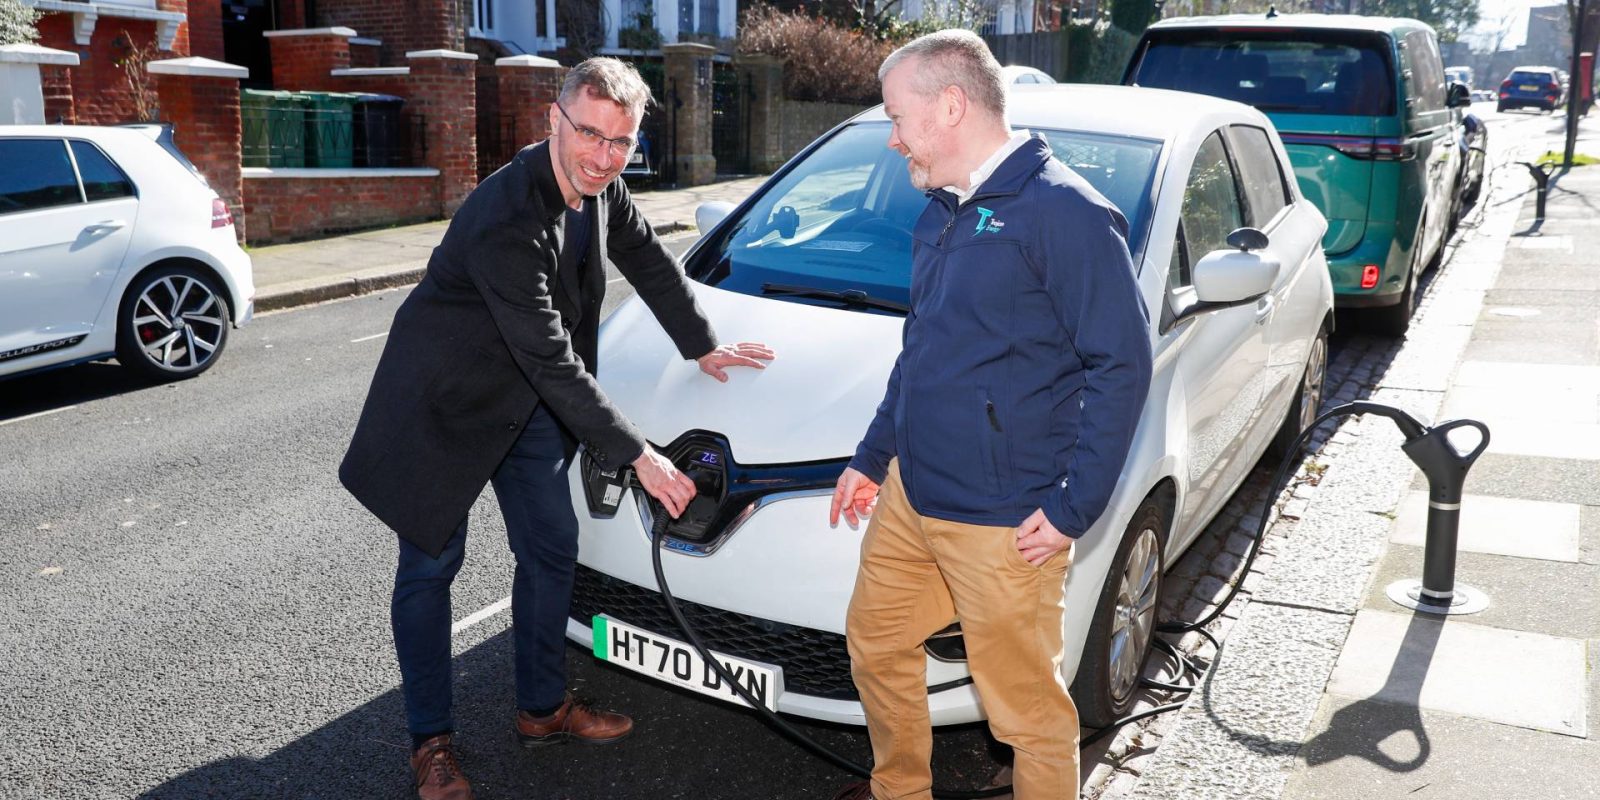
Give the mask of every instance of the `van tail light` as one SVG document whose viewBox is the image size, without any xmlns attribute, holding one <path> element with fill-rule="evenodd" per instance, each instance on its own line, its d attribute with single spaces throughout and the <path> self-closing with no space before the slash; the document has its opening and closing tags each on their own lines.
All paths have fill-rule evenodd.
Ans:
<svg viewBox="0 0 1600 800">
<path fill-rule="evenodd" d="M 214 198 L 212 204 L 211 225 L 212 229 L 229 227 L 234 224 L 234 219 L 225 201 L 219 198 Z"/>
<path fill-rule="evenodd" d="M 1288 133 L 1282 133 L 1281 137 L 1285 144 L 1301 144 L 1326 146 L 1354 159 L 1381 161 L 1409 161 L 1417 156 L 1416 144 L 1397 138 Z"/>
<path fill-rule="evenodd" d="M 1364 265 L 1362 272 L 1360 287 L 1365 290 L 1375 288 L 1379 280 L 1380 274 L 1379 266 L 1372 264 Z"/>
</svg>

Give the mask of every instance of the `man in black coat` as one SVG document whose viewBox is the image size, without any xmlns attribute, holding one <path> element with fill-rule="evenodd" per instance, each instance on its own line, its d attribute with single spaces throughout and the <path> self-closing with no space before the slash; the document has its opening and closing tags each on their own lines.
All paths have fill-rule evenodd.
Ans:
<svg viewBox="0 0 1600 800">
<path fill-rule="evenodd" d="M 615 264 L 653 312 L 682 355 L 722 382 L 728 366 L 762 367 L 774 354 L 755 342 L 720 346 L 681 269 L 641 216 L 618 176 L 634 146 L 649 90 L 632 66 L 600 57 L 572 68 L 550 113 L 551 137 L 524 150 L 472 191 L 431 256 L 426 276 L 398 310 L 349 450 L 340 468 L 340 481 L 366 507 L 399 535 L 399 552 L 391 616 L 413 749 L 414 782 L 423 800 L 458 800 L 472 796 L 451 747 L 450 586 L 464 558 L 468 511 L 488 482 L 495 487 L 517 564 L 512 595 L 517 694 L 516 733 L 526 746 L 573 739 L 593 743 L 614 742 L 631 732 L 631 719 L 578 702 L 565 692 L 564 637 L 577 551 L 577 521 L 564 474 L 579 441 L 604 470 L 632 465 L 644 488 L 676 518 L 694 496 L 695 485 L 654 449 L 603 393 L 593 376 L 607 260 Z"/>
</svg>

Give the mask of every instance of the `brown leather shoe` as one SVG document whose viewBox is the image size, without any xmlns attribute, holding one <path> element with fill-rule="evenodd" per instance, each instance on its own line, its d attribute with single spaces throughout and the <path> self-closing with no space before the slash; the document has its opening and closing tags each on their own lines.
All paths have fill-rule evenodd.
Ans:
<svg viewBox="0 0 1600 800">
<path fill-rule="evenodd" d="M 631 718 L 618 713 L 594 709 L 588 703 L 568 695 L 565 702 L 549 717 L 537 718 L 522 710 L 518 711 L 515 722 L 516 734 L 524 748 L 572 740 L 587 744 L 609 744 L 623 739 L 631 732 L 633 725 Z"/>
<path fill-rule="evenodd" d="M 860 781 L 846 785 L 834 796 L 833 800 L 872 800 L 871 785 L 869 781 Z"/>
<path fill-rule="evenodd" d="M 411 766 L 414 778 L 414 784 L 420 800 L 472 800 L 473 794 L 469 783 L 463 774 L 455 757 L 450 734 L 441 734 L 425 741 L 411 756 Z"/>
</svg>

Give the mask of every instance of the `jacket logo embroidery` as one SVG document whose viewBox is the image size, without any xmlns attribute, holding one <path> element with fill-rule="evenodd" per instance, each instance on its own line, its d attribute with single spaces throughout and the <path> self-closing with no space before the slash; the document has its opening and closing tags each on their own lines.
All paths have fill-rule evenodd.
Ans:
<svg viewBox="0 0 1600 800">
<path fill-rule="evenodd" d="M 979 214 L 979 219 L 973 235 L 975 237 L 985 232 L 994 233 L 998 233 L 1005 225 L 1005 223 L 992 219 L 994 211 L 981 207 L 975 208 Z"/>
</svg>

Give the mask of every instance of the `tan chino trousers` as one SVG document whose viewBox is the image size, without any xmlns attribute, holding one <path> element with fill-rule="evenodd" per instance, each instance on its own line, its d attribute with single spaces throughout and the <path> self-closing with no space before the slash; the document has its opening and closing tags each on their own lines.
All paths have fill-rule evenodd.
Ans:
<svg viewBox="0 0 1600 800">
<path fill-rule="evenodd" d="M 1079 717 L 1058 670 L 1063 656 L 1063 583 L 1071 561 L 1070 551 L 1060 552 L 1036 568 L 1015 549 L 1015 529 L 950 522 L 918 515 L 908 503 L 896 459 L 892 462 L 862 543 L 861 562 L 847 618 L 847 639 L 854 679 L 864 706 L 873 752 L 872 794 L 875 800 L 930 800 L 932 736 L 926 690 L 925 638 L 960 618 L 971 672 L 995 738 L 1015 748 L 1014 795 L 1019 800 L 1077 800 Z"/>
</svg>

